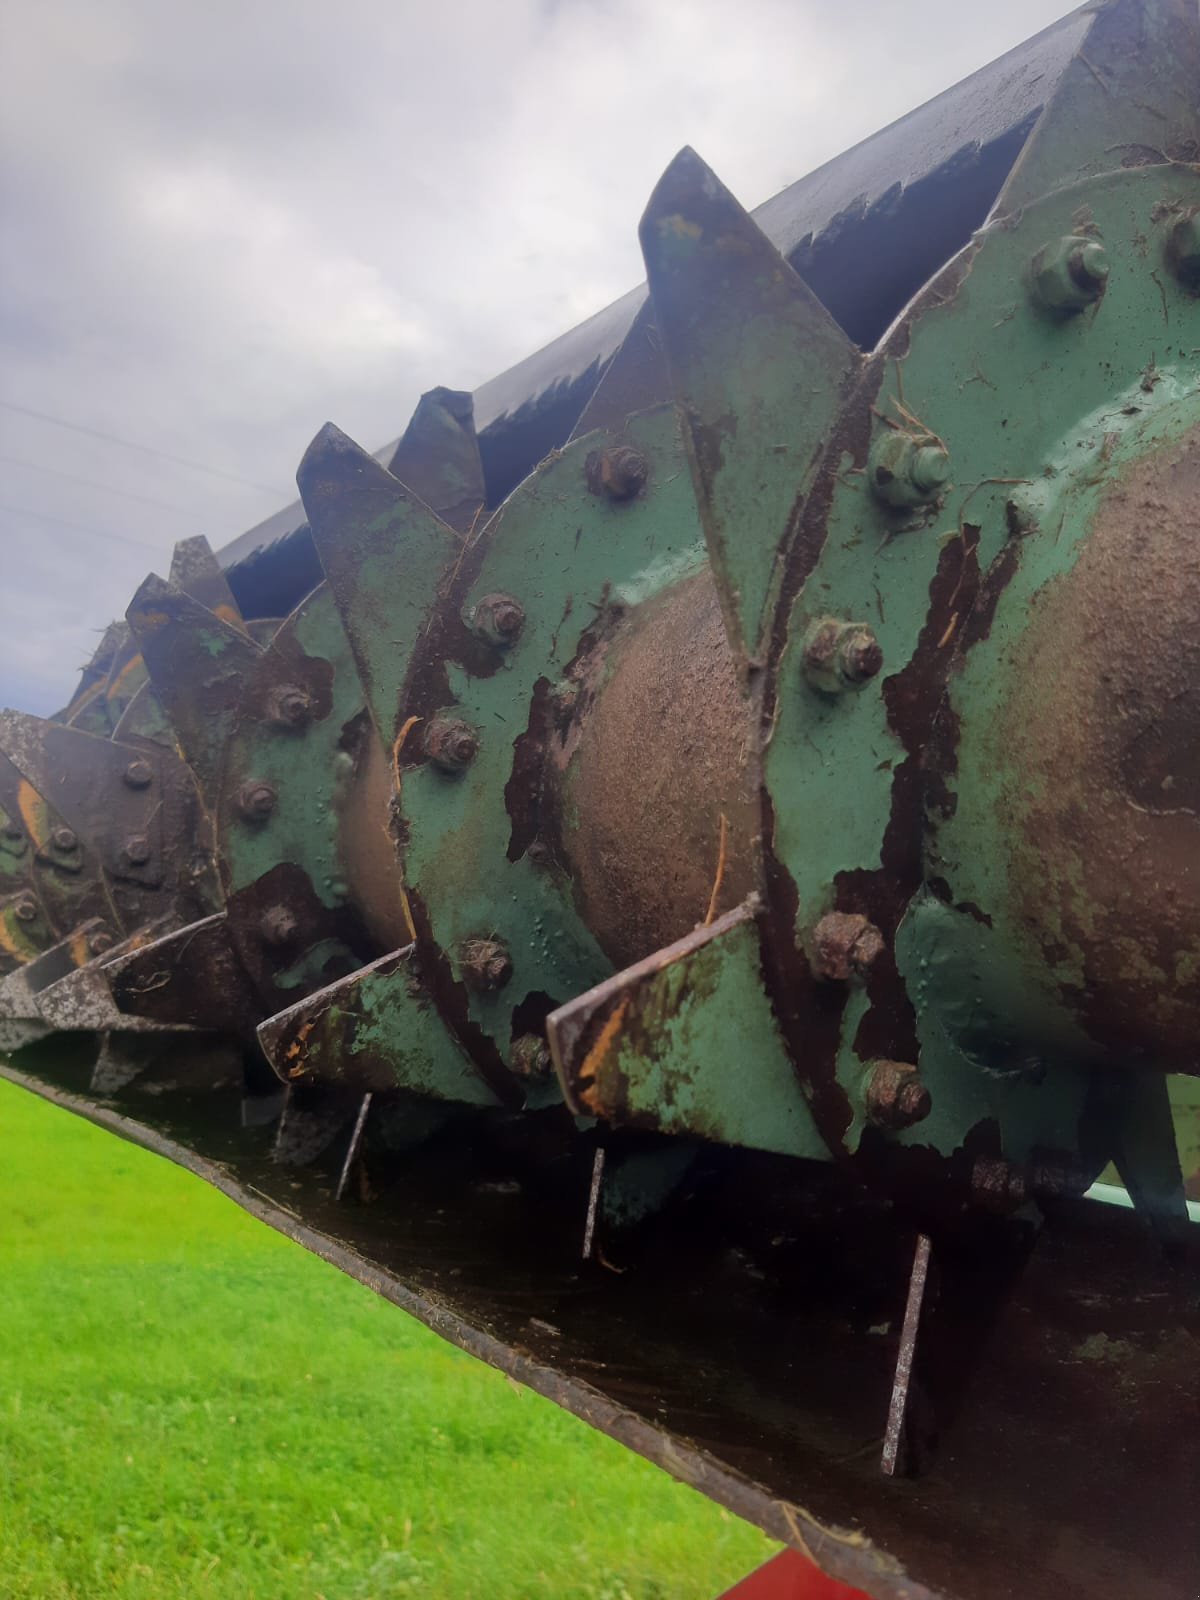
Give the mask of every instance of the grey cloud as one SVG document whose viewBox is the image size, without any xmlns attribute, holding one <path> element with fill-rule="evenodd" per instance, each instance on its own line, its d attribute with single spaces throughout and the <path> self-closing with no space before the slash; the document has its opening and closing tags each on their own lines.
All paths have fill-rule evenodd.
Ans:
<svg viewBox="0 0 1200 1600">
<path fill-rule="evenodd" d="M 2 10 L 7 63 L 3 111 L 3 397 L 278 487 L 278 499 L 0 411 L 0 454 L 179 506 L 170 513 L 0 462 L 0 501 L 98 530 L 89 535 L 0 511 L 5 560 L 0 598 L 0 699 L 48 712 L 66 697 L 81 659 L 151 566 L 165 567 L 174 538 L 204 531 L 219 545 L 293 498 L 292 471 L 312 433 L 329 416 L 369 447 L 399 433 L 420 391 L 440 382 L 472 388 L 627 290 L 642 277 L 635 223 L 659 172 L 681 144 L 692 143 L 751 205 L 1061 15 L 1062 0 L 1015 0 L 1002 10 L 931 0 L 915 29 L 910 11 L 878 1 L 568 0 L 464 0 L 452 6 L 304 0 L 164 5 L 146 0 L 52 0 L 36 7 L 10 0 Z M 138 538 L 152 548 L 136 551 L 99 535 Z"/>
</svg>

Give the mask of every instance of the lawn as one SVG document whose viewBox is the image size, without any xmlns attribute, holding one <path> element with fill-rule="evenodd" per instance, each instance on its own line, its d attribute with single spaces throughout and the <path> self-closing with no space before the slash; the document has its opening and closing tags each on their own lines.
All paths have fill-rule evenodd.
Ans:
<svg viewBox="0 0 1200 1600">
<path fill-rule="evenodd" d="M 764 1536 L 541 1398 L 442 1342 L 421 1325 L 244 1213 L 191 1175 L 0 1081 L 0 1593 L 8 1600 L 159 1600 L 383 1600 L 391 1595 L 489 1600 L 709 1600 L 772 1552 Z"/>
</svg>

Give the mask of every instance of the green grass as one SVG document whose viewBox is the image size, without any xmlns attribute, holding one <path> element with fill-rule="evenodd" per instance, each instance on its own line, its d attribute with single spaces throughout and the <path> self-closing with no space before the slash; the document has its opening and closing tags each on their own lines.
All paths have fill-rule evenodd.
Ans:
<svg viewBox="0 0 1200 1600">
<path fill-rule="evenodd" d="M 391 1596 L 579 1600 L 709 1600 L 772 1552 L 766 1538 L 554 1406 L 445 1344 L 419 1324 L 245 1214 L 190 1175 L 0 1081 L 0 1594 L 15 1600 L 176 1597 L 201 1600 L 381 1600 Z"/>
</svg>

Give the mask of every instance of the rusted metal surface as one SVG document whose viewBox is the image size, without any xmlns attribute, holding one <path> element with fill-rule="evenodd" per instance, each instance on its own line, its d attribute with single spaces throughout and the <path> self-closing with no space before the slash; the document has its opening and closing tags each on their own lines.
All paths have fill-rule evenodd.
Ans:
<svg viewBox="0 0 1200 1600">
<path fill-rule="evenodd" d="M 4 723 L 13 786 L 0 770 L 0 910 L 11 973 L 0 994 L 16 1043 L 47 1017 L 106 1036 L 91 1088 L 235 1162 L 241 1179 L 338 1224 L 432 1295 L 448 1270 L 463 1318 L 509 1338 L 550 1327 L 565 1381 L 612 1366 L 646 1417 L 720 1415 L 714 1439 L 728 1463 L 758 1462 L 798 1546 L 850 1509 L 857 1528 L 830 1553 L 876 1593 L 1089 1594 L 1109 1567 L 1127 1590 L 1160 1599 L 1186 1568 L 1179 1497 L 1149 1493 L 1141 1476 L 1173 1452 L 1177 1478 L 1195 1481 L 1197 1443 L 1163 1434 L 1195 1398 L 1195 1234 L 1166 1070 L 1197 1072 L 1200 829 L 1200 568 L 1186 536 L 1200 483 L 1192 260 L 1200 169 L 1179 158 L 1196 115 L 1178 95 L 1200 29 L 1177 52 L 1177 0 L 1112 0 L 1067 29 L 1072 57 L 991 222 L 938 264 L 874 350 L 860 350 L 766 234 L 691 150 L 671 163 L 642 220 L 650 296 L 567 437 L 491 516 L 466 396 L 427 395 L 388 470 L 330 424 L 313 440 L 298 477 L 325 577 L 281 625 L 241 618 L 202 544 L 180 547 L 169 584 L 149 578 L 66 724 Z M 120 1023 L 220 1031 L 243 1048 L 213 1061 L 120 1043 Z M 1098 1491 L 1070 1466 L 1098 1422 L 1118 1432 L 1123 1475 Z M 1111 1160 L 1137 1217 L 1106 1216 L 1078 1198 Z M 1137 1416 L 1118 1419 L 1109 1359 L 1117 1348 Z M 1038 1554 L 1033 1589 L 1004 1538 L 1017 1525 Z M 96 880 L 112 905 L 111 927 L 77 891 Z"/>
<path fill-rule="evenodd" d="M 568 674 L 573 696 L 550 747 L 552 768 L 559 768 L 574 822 L 560 841 L 580 912 L 615 965 L 629 964 L 680 938 L 705 915 L 717 873 L 724 816 L 727 843 L 719 906 L 735 906 L 757 886 L 758 816 L 755 802 L 751 709 L 739 689 L 715 591 L 707 574 L 684 581 L 633 614 L 616 618 L 589 640 Z"/>
<path fill-rule="evenodd" d="M 931 1239 L 922 1233 L 917 1241 L 906 1301 L 895 1374 L 881 1458 L 881 1469 L 887 1476 L 894 1476 L 902 1467 L 903 1432 L 908 1405 L 910 1384 L 931 1255 Z"/>
<path fill-rule="evenodd" d="M 1044 587 L 1016 659 L 1000 734 L 1024 780 L 1007 798 L 1014 919 L 1040 952 L 1046 977 L 1106 1056 L 1126 1064 L 1200 1072 L 1200 981 L 1185 974 L 1200 961 L 1200 604 L 1200 544 L 1185 536 L 1200 500 L 1200 428 L 1142 458 L 1107 485 L 1076 567 Z"/>
<path fill-rule="evenodd" d="M 439 388 L 422 395 L 410 423 L 387 463 L 389 472 L 428 505 L 445 524 L 464 535 L 475 526 L 485 500 L 482 466 L 474 427 L 473 402 L 470 393 Z"/>
</svg>

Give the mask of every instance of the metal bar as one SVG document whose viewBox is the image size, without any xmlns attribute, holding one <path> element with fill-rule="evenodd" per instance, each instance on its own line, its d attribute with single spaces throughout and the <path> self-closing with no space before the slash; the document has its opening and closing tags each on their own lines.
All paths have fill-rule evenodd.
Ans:
<svg viewBox="0 0 1200 1600">
<path fill-rule="evenodd" d="M 885 1475 L 894 1476 L 897 1471 L 917 1337 L 931 1254 L 931 1241 L 928 1235 L 919 1234 L 910 1279 L 881 1461 L 881 1469 Z"/>
<path fill-rule="evenodd" d="M 582 1249 L 582 1259 L 587 1260 L 591 1258 L 593 1247 L 596 1219 L 605 1163 L 605 1150 L 602 1145 L 596 1150 L 593 1162 L 590 1190 Z"/>
<path fill-rule="evenodd" d="M 362 1141 L 366 1120 L 374 1093 L 369 1090 L 362 1099 L 335 1192 L 335 1202 L 341 1203 L 345 1192 L 353 1165 L 358 1156 Z"/>
</svg>

